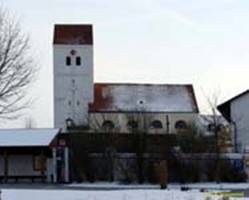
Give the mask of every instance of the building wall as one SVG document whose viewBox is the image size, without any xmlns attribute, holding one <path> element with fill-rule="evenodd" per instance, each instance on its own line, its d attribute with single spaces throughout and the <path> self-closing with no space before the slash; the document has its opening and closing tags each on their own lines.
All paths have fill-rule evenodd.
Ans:
<svg viewBox="0 0 249 200">
<path fill-rule="evenodd" d="M 31 155 L 9 155 L 8 158 L 8 175 L 11 176 L 25 175 L 29 176 L 36 175 L 41 175 L 41 172 L 34 169 L 34 157 Z M 47 171 L 45 171 L 45 175 L 48 175 L 47 180 L 49 183 L 51 180 L 52 168 L 52 164 L 51 159 L 47 159 Z M 2 155 L 0 155 L 0 166 L 4 166 L 4 160 Z M 4 174 L 4 168 L 2 167 L 0 167 L 0 176 L 3 176 Z"/>
<path fill-rule="evenodd" d="M 186 122 L 187 125 L 194 123 L 197 118 L 198 114 L 194 113 L 145 113 L 141 114 L 135 113 L 128 113 L 130 114 L 124 113 L 90 113 L 90 123 L 91 127 L 98 129 L 102 129 L 102 125 L 105 120 L 110 120 L 115 124 L 115 128 L 112 130 L 115 131 L 125 133 L 129 133 L 130 131 L 128 127 L 127 129 L 127 122 L 130 120 L 135 120 L 139 122 L 140 121 L 142 125 L 141 126 L 140 130 L 146 129 L 148 132 L 153 133 L 176 133 L 177 131 L 175 127 L 176 122 L 181 120 L 185 122 Z M 160 129 L 150 128 L 150 123 L 155 120 L 160 120 L 162 124 L 162 129 Z"/>
<path fill-rule="evenodd" d="M 8 175 L 40 175 L 40 173 L 39 171 L 35 171 L 33 167 L 33 156 L 29 155 L 10 155 L 8 159 Z"/>
<path fill-rule="evenodd" d="M 240 151 L 244 151 L 244 148 L 249 148 L 249 113 L 248 109 L 249 103 L 249 94 L 247 94 L 231 102 L 231 117 L 234 122 L 235 122 L 237 131 L 237 140 L 238 150 Z"/>
<path fill-rule="evenodd" d="M 57 128 L 65 128 L 65 119 L 70 118 L 78 125 L 82 125 L 87 122 L 88 114 L 88 104 L 93 101 L 93 45 L 54 45 L 53 51 L 54 57 L 54 126 Z M 75 61 L 76 56 L 81 56 L 81 66 L 76 66 Z M 67 56 L 71 57 L 71 66 L 66 66 L 66 58 Z M 72 50 L 76 51 L 76 55 L 70 55 Z"/>
</svg>

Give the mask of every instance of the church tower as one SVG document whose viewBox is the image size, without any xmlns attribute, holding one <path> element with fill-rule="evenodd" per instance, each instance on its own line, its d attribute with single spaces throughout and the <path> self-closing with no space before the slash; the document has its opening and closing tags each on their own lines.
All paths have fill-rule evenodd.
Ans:
<svg viewBox="0 0 249 200">
<path fill-rule="evenodd" d="M 55 25 L 54 33 L 53 46 L 54 83 L 54 127 L 58 128 L 62 128 L 65 130 L 67 120 L 69 120 L 77 126 L 87 125 L 88 117 L 88 104 L 93 102 L 93 36 L 92 25 Z"/>
</svg>

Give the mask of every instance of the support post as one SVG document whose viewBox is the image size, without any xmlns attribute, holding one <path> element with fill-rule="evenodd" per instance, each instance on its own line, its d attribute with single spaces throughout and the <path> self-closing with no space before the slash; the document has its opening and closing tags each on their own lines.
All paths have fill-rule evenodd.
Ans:
<svg viewBox="0 0 249 200">
<path fill-rule="evenodd" d="M 64 180 L 67 184 L 69 181 L 69 151 L 68 147 L 65 147 L 64 150 L 64 159 L 65 167 L 64 174 L 65 180 Z"/>
<path fill-rule="evenodd" d="M 4 182 L 7 183 L 8 179 L 8 164 L 9 166 L 8 159 L 8 154 L 6 150 L 4 152 Z"/>
<path fill-rule="evenodd" d="M 44 153 L 42 149 L 40 155 L 40 160 L 41 164 L 40 162 L 41 166 L 41 175 L 44 177 L 45 176 L 46 166 L 46 158 Z M 45 181 L 47 178 L 46 176 L 46 179 L 44 178 L 42 178 L 42 182 L 46 182 Z"/>
<path fill-rule="evenodd" d="M 57 183 L 57 161 L 56 148 L 53 148 L 52 151 L 53 159 L 52 157 L 53 161 L 53 183 Z"/>
</svg>

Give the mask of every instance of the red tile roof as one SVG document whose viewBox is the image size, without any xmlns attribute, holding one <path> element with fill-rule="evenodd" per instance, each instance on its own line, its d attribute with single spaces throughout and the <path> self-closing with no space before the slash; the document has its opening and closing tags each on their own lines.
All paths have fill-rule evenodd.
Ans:
<svg viewBox="0 0 249 200">
<path fill-rule="evenodd" d="M 92 45 L 93 43 L 93 36 L 92 25 L 70 25 L 56 24 L 54 30 L 54 38 L 53 43 L 56 44 L 81 44 Z"/>
<path fill-rule="evenodd" d="M 162 84 L 131 84 L 109 83 L 98 83 L 94 85 L 94 102 L 89 105 L 89 112 L 134 112 L 138 111 L 149 112 L 189 112 L 198 113 L 199 111 L 194 92 L 192 85 L 184 85 Z"/>
</svg>

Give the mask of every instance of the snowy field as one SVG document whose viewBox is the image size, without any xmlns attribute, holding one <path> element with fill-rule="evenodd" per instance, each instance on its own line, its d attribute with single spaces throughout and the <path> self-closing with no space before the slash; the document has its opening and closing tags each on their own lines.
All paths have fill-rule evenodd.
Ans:
<svg viewBox="0 0 249 200">
<path fill-rule="evenodd" d="M 127 190 L 105 191 L 90 191 L 68 190 L 28 190 L 18 189 L 20 190 L 14 189 L 3 189 L 2 192 L 2 200 L 203 200 L 207 199 L 211 200 L 217 200 L 222 198 L 219 196 L 214 196 L 207 198 L 208 193 L 202 193 L 197 190 L 183 191 L 178 190 L 174 189 L 168 190 Z M 246 198 L 229 198 L 232 199 L 248 199 Z"/>
<path fill-rule="evenodd" d="M 184 186 L 185 187 L 187 187 L 191 189 L 200 189 L 219 190 L 233 190 L 237 189 L 242 190 L 249 190 L 249 183 L 221 183 L 217 184 L 217 183 L 208 182 L 206 183 L 199 183 L 179 184 L 168 184 L 168 188 L 171 189 L 179 189 Z M 97 182 L 95 183 L 78 183 L 67 185 L 65 186 L 68 187 L 75 188 L 79 188 L 81 187 L 87 189 L 87 188 L 106 189 L 159 189 L 160 187 L 159 185 L 151 184 L 126 184 L 128 185 L 120 184 L 115 182 L 111 183 L 101 182 Z"/>
</svg>

